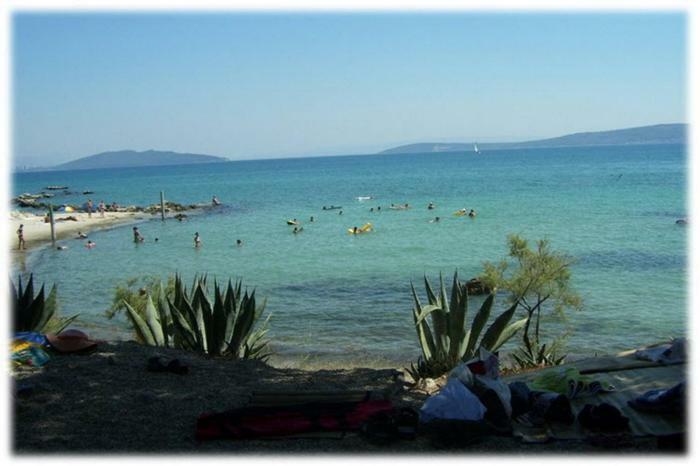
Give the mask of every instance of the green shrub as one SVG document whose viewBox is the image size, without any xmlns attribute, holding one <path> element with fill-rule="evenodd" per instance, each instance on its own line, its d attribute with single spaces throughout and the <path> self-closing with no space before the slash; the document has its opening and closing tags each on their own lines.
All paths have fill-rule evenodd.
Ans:
<svg viewBox="0 0 700 466">
<path fill-rule="evenodd" d="M 552 250 L 548 240 L 538 240 L 535 249 L 530 248 L 526 240 L 517 235 L 508 235 L 508 257 L 495 264 L 484 262 L 484 273 L 479 277 L 487 286 L 495 287 L 510 294 L 509 300 L 525 314 L 526 321 L 523 330 L 521 347 L 512 354 L 519 367 L 526 368 L 560 364 L 565 360 L 566 356 L 563 352 L 563 336 L 554 338 L 550 344 L 541 343 L 545 338 L 542 326 L 544 319 L 543 311 L 545 303 L 550 311 L 549 315 L 565 320 L 567 310 L 581 310 L 583 300 L 571 289 L 571 274 L 570 267 L 574 262 L 573 258 L 563 253 Z"/>
</svg>

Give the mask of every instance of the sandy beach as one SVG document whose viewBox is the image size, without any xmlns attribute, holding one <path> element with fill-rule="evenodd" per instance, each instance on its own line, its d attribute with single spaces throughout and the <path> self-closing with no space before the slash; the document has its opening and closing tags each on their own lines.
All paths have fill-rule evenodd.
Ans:
<svg viewBox="0 0 700 466">
<path fill-rule="evenodd" d="M 105 212 L 104 217 L 94 212 L 90 218 L 87 213 L 70 212 L 72 213 L 54 213 L 56 238 L 60 240 L 75 237 L 79 231 L 87 234 L 92 231 L 133 223 L 152 218 L 152 214 L 140 212 Z M 28 212 L 14 211 L 10 213 L 10 220 L 9 224 L 11 241 L 10 248 L 13 253 L 20 253 L 17 248 L 17 230 L 21 224 L 24 225 L 24 234 L 27 250 L 40 246 L 51 241 L 51 233 L 50 224 L 45 222 L 43 215 Z M 69 221 L 69 217 L 77 219 Z"/>
</svg>

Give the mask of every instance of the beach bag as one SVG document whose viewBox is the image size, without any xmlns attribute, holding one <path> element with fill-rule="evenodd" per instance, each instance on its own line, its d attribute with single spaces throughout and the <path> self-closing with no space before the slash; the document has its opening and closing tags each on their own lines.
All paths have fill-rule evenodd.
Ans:
<svg viewBox="0 0 700 466">
<path fill-rule="evenodd" d="M 450 373 L 449 377 L 460 381 L 467 387 L 480 397 L 490 390 L 494 392 L 500 400 L 506 416 L 510 418 L 512 414 L 511 399 L 511 391 L 507 384 L 502 381 L 499 377 L 499 360 L 497 356 L 483 348 L 479 348 L 479 355 L 471 360 L 459 365 Z"/>
<path fill-rule="evenodd" d="M 477 396 L 472 393 L 465 385 L 455 378 L 449 378 L 447 383 L 439 392 L 427 399 L 421 408 L 419 418 L 422 423 L 427 423 L 436 420 L 448 420 L 479 421 L 483 419 L 486 409 Z"/>
</svg>

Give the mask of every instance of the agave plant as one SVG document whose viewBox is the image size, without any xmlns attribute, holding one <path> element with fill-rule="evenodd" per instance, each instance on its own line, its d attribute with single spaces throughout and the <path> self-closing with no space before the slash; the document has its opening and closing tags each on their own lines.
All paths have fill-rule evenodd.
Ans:
<svg viewBox="0 0 700 466">
<path fill-rule="evenodd" d="M 18 276 L 18 287 L 11 283 L 11 300 L 13 308 L 14 332 L 29 331 L 58 333 L 70 324 L 78 315 L 67 318 L 61 319 L 56 316 L 57 306 L 57 297 L 56 286 L 53 285 L 47 297 L 45 297 L 45 287 L 43 283 L 36 297 L 34 293 L 33 273 L 23 288 L 22 276 Z"/>
<path fill-rule="evenodd" d="M 451 292 L 450 300 L 441 274 L 439 295 L 436 295 L 426 277 L 424 280 L 428 304 L 423 306 L 412 283 L 411 287 L 414 301 L 413 317 L 422 354 L 416 365 L 412 364 L 408 370 L 415 379 L 442 375 L 454 367 L 461 361 L 469 360 L 474 356 L 480 347 L 492 352 L 496 351 L 525 325 L 527 319 L 511 322 L 517 306 L 513 305 L 495 319 L 481 336 L 491 314 L 495 296 L 494 291 L 486 298 L 474 316 L 470 326 L 466 327 L 468 312 L 469 297 L 466 284 L 461 284 L 455 271 Z"/>
<path fill-rule="evenodd" d="M 531 342 L 527 345 L 523 345 L 511 354 L 516 364 L 522 369 L 538 368 L 563 364 L 568 356 L 562 352 L 564 336 L 554 340 L 550 345 L 544 344 L 540 345 L 538 340 Z"/>
<path fill-rule="evenodd" d="M 206 277 L 195 277 L 189 293 L 179 276 L 175 276 L 174 297 L 158 296 L 155 303 L 150 295 L 147 297 L 145 309 L 141 313 L 125 302 L 129 317 L 140 340 L 149 345 L 181 348 L 213 355 L 223 355 L 243 359 L 265 359 L 269 357 L 268 342 L 265 338 L 269 317 L 258 325 L 264 311 L 265 303 L 257 307 L 254 290 L 251 294 L 243 290 L 240 281 L 233 285 L 230 280 L 224 294 L 216 281 L 214 285 L 213 303 L 208 297 Z"/>
</svg>

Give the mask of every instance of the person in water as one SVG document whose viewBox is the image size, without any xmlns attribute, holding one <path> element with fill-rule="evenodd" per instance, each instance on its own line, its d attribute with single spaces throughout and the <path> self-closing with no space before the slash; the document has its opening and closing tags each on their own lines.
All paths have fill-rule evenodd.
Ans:
<svg viewBox="0 0 700 466">
<path fill-rule="evenodd" d="M 476 217 L 477 214 L 476 213 L 474 210 L 475 209 L 471 209 L 468 215 L 468 216 L 473 218 Z"/>
<path fill-rule="evenodd" d="M 374 208 L 372 208 L 374 207 L 370 208 L 370 212 L 374 212 Z"/>
<path fill-rule="evenodd" d="M 314 222 L 314 218 L 312 215 L 310 218 L 310 222 Z"/>
<path fill-rule="evenodd" d="M 135 243 L 144 242 L 145 240 L 143 236 L 140 233 L 138 229 L 138 227 L 134 226 L 133 229 L 133 239 Z"/>
<path fill-rule="evenodd" d="M 196 232 L 194 236 L 194 245 L 196 248 L 200 247 L 201 243 L 201 239 L 200 236 L 198 232 Z"/>
<path fill-rule="evenodd" d="M 93 241 L 89 240 L 88 240 L 85 247 L 89 249 L 90 249 L 94 248 L 96 244 Z"/>
<path fill-rule="evenodd" d="M 380 211 L 381 210 L 381 206 L 378 206 L 377 209 L 377 211 Z"/>
<path fill-rule="evenodd" d="M 17 231 L 18 241 L 18 249 L 21 250 L 26 249 L 26 244 L 24 236 L 24 225 L 22 224 L 21 223 Z"/>
<path fill-rule="evenodd" d="M 156 242 L 160 241 L 158 240 L 160 239 L 156 237 L 154 240 Z"/>
<path fill-rule="evenodd" d="M 78 231 L 77 236 L 78 234 L 77 239 L 87 239 L 88 237 L 88 236 L 80 231 Z"/>
<path fill-rule="evenodd" d="M 434 209 L 434 205 L 431 201 L 427 206 L 428 210 L 432 210 Z"/>
<path fill-rule="evenodd" d="M 342 215 L 343 213 L 343 212 L 341 209 L 339 212 L 339 215 Z"/>
<path fill-rule="evenodd" d="M 240 247 L 241 245 L 242 247 L 243 243 L 241 239 L 237 239 L 236 241 L 236 245 Z"/>
<path fill-rule="evenodd" d="M 358 227 L 356 226 L 354 226 L 353 230 L 353 234 L 357 234 L 358 232 Z"/>
<path fill-rule="evenodd" d="M 212 198 L 212 205 L 215 206 L 216 206 L 220 205 L 220 202 L 216 196 L 215 194 Z"/>
</svg>

